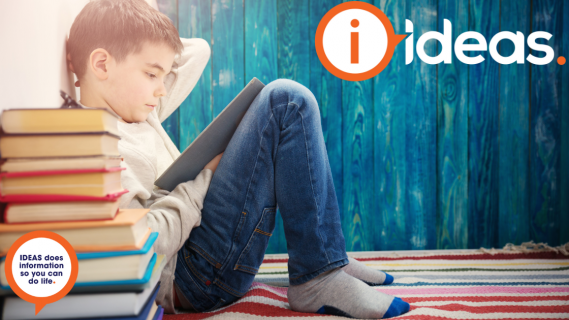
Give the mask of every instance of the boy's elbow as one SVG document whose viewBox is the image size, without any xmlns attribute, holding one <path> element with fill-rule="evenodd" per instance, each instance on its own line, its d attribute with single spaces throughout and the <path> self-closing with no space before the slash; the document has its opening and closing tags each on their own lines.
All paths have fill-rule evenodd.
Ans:
<svg viewBox="0 0 569 320">
<path fill-rule="evenodd" d="M 198 55 L 207 62 L 211 55 L 211 49 L 209 43 L 205 39 L 199 38 L 191 38 L 189 39 L 181 39 L 186 49 L 193 54 Z"/>
</svg>

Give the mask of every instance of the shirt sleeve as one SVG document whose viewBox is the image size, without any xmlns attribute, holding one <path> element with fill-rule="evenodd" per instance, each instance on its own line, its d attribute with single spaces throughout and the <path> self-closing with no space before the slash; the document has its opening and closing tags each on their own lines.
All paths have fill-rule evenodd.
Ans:
<svg viewBox="0 0 569 320">
<path fill-rule="evenodd" d="M 156 110 L 161 123 L 170 116 L 180 105 L 190 93 L 198 81 L 209 60 L 211 52 L 210 46 L 206 40 L 199 38 L 192 38 L 190 39 L 180 38 L 184 47 L 183 52 L 175 57 L 171 72 L 166 76 L 164 81 L 167 92 L 166 96 L 160 98 Z"/>
</svg>

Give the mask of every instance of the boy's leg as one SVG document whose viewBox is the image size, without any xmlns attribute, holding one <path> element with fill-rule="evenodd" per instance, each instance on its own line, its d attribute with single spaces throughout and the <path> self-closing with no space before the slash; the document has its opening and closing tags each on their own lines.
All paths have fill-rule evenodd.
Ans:
<svg viewBox="0 0 569 320">
<path fill-rule="evenodd" d="M 277 201 L 283 218 L 289 256 L 289 271 L 292 284 L 305 282 L 328 270 L 342 266 L 348 263 L 340 222 L 338 207 L 321 130 L 316 101 L 304 102 L 307 97 L 315 99 L 309 90 L 294 81 L 280 79 L 270 83 L 259 93 L 242 120 L 223 155 L 213 177 L 203 204 L 201 225 L 191 231 L 184 248 L 180 250 L 176 278 L 183 277 L 192 280 L 191 296 L 187 297 L 198 311 L 208 310 L 221 299 L 228 303 L 246 293 L 262 261 L 267 244 L 274 227 Z M 176 281 L 177 287 L 184 287 L 183 281 Z M 202 308 L 197 301 L 206 301 Z"/>
<path fill-rule="evenodd" d="M 224 153 L 213 177 L 204 202 L 201 225 L 193 230 L 185 245 L 179 253 L 176 271 L 176 285 L 197 311 L 212 310 L 235 300 L 247 291 L 262 261 L 268 240 L 274 229 L 276 207 L 278 203 L 283 219 L 289 257 L 289 273 L 291 286 L 304 284 L 327 271 L 334 270 L 348 263 L 340 222 L 339 211 L 322 133 L 317 103 L 309 90 L 294 81 L 279 79 L 266 86 L 257 97 L 248 110 Z"/>
</svg>

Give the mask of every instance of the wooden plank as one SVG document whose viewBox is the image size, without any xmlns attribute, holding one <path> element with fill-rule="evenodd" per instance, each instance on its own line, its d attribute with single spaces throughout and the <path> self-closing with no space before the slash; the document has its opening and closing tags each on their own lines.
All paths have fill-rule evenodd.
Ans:
<svg viewBox="0 0 569 320">
<path fill-rule="evenodd" d="M 508 243 L 520 244 L 530 239 L 529 231 L 528 160 L 529 115 L 530 99 L 529 91 L 530 83 L 530 65 L 527 61 L 523 64 L 501 65 L 499 81 L 500 96 L 499 113 L 499 214 L 499 239 L 497 247 L 502 247 Z M 527 37 L 530 33 L 530 0 L 501 0 L 501 31 L 515 32 L 520 31 Z M 514 51 L 514 46 L 511 41 L 505 40 L 500 42 L 498 50 L 504 57 L 510 56 Z M 526 43 L 524 52 L 529 53 Z"/>
<path fill-rule="evenodd" d="M 415 55 L 413 62 L 407 66 L 409 78 L 402 86 L 400 94 L 407 97 L 405 113 L 405 174 L 405 193 L 407 228 L 406 232 L 409 242 L 409 249 L 436 249 L 437 244 L 436 239 L 437 195 L 436 193 L 437 166 L 437 66 L 424 63 Z M 406 7 L 406 16 L 414 23 L 414 43 L 416 44 L 420 36 L 427 32 L 437 30 L 437 0 L 411 0 Z M 433 57 L 436 53 L 436 42 L 430 40 L 425 46 L 425 52 Z M 405 43 L 401 43 L 396 49 L 403 56 Z M 404 34 L 404 19 L 400 24 L 400 34 Z M 400 63 L 404 65 L 403 58 Z"/>
<path fill-rule="evenodd" d="M 468 94 L 468 69 L 466 64 L 462 63 L 455 58 L 453 52 L 453 63 L 449 64 L 442 63 L 438 65 L 437 114 L 437 161 L 438 165 L 437 180 L 437 249 L 445 249 L 466 248 L 468 244 L 467 210 L 468 164 L 467 152 L 468 142 L 468 116 L 467 112 Z M 453 44 L 459 34 L 468 31 L 468 0 L 440 0 L 438 6 L 438 31 L 442 33 L 444 19 L 450 20 L 452 24 L 452 32 Z M 438 48 L 442 47 L 438 43 Z"/>
<path fill-rule="evenodd" d="M 486 60 L 481 63 L 469 65 L 469 79 L 468 110 L 469 114 L 468 157 L 469 168 L 468 189 L 468 248 L 491 247 L 496 247 L 498 243 L 498 177 L 498 168 L 499 164 L 498 151 L 498 136 L 499 100 L 499 63 L 490 57 L 489 51 L 470 52 L 470 56 L 481 56 Z M 493 36 L 500 31 L 500 2 L 491 0 L 471 0 L 469 4 L 469 30 L 478 32 L 486 38 L 488 44 Z"/>
<path fill-rule="evenodd" d="M 360 251 L 377 250 L 374 242 L 374 226 L 377 222 L 379 216 L 375 214 L 374 195 L 373 138 L 373 79 L 355 82 L 342 80 L 343 128 L 343 184 L 343 207 L 342 222 L 343 232 L 346 239 L 346 251 Z"/>
<path fill-rule="evenodd" d="M 561 93 L 562 97 L 561 110 L 562 114 L 561 121 L 561 175 L 560 192 L 561 196 L 560 221 L 560 226 L 569 226 L 569 64 L 565 61 L 565 65 L 561 66 L 562 72 Z M 569 4 L 566 0 L 563 4 L 563 29 L 562 50 L 559 56 L 563 56 L 567 62 L 569 58 L 569 32 L 566 31 L 569 30 Z M 560 227 L 560 239 L 559 243 L 562 244 L 569 242 L 569 228 L 565 227 Z"/>
<path fill-rule="evenodd" d="M 342 222 L 343 232 L 346 239 L 346 251 L 363 251 L 378 250 L 374 243 L 375 226 L 380 217 L 374 213 L 375 207 L 374 203 L 373 138 L 373 102 L 371 93 L 373 89 L 373 79 L 356 82 L 342 80 L 343 126 L 343 209 Z"/>
<path fill-rule="evenodd" d="M 277 51 L 276 0 L 245 0 L 244 14 L 245 24 L 245 83 L 247 83 L 254 77 L 256 77 L 265 84 L 277 79 Z"/>
<path fill-rule="evenodd" d="M 409 66 L 405 64 L 405 53 L 404 42 L 396 48 L 390 63 L 380 74 L 373 78 L 373 135 L 373 164 L 375 172 L 374 187 L 375 192 L 374 199 L 375 205 L 372 212 L 375 230 L 369 224 L 365 231 L 373 233 L 376 250 L 410 249 L 410 238 L 407 232 L 407 224 L 412 222 L 408 220 L 407 212 L 406 193 L 406 108 L 411 107 L 407 94 L 408 84 L 411 80 L 411 74 Z M 386 14 L 393 25 L 396 34 L 405 34 L 406 2 L 400 2 L 376 0 L 374 5 Z M 371 92 L 364 91 L 365 95 L 372 96 Z"/>
<path fill-rule="evenodd" d="M 310 40 L 309 35 L 310 27 L 309 1 L 303 0 L 277 0 L 277 51 L 278 77 L 294 80 L 309 88 L 310 83 L 310 73 L 309 58 Z"/>
<path fill-rule="evenodd" d="M 560 192 L 559 188 L 560 176 L 560 125 L 561 107 L 560 84 L 561 68 L 555 60 L 546 65 L 531 65 L 531 108 L 530 149 L 530 211 L 531 215 L 530 233 L 531 239 L 537 242 L 546 242 L 551 245 L 558 245 L 560 235 L 560 213 Z M 546 43 L 550 46 L 557 55 L 560 51 L 560 46 L 562 30 L 562 2 L 553 0 L 533 0 L 532 31 L 546 31 L 553 35 Z M 543 57 L 545 53 L 532 51 L 536 57 Z"/>
<path fill-rule="evenodd" d="M 180 150 L 185 150 L 190 143 L 199 135 L 212 120 L 213 113 L 212 96 L 212 59 L 211 57 L 195 87 L 179 108 L 180 138 L 179 146 Z M 209 42 L 211 49 L 211 2 L 207 1 L 193 0 L 178 0 L 178 28 L 181 38 L 201 38 Z"/>
<path fill-rule="evenodd" d="M 244 38 L 243 15 L 243 0 L 212 0 L 212 33 L 213 37 L 212 46 L 212 58 L 210 59 L 213 67 L 212 79 L 213 89 L 213 117 L 217 116 L 226 106 L 245 86 L 244 77 Z"/>
<path fill-rule="evenodd" d="M 341 3 L 341 0 L 311 0 L 309 9 L 310 15 L 310 43 L 309 47 L 310 75 L 310 82 L 309 87 L 318 101 L 321 117 L 322 128 L 332 174 L 335 189 L 341 216 L 343 216 L 343 159 L 342 136 L 342 80 L 329 73 L 322 65 L 316 53 L 314 40 L 318 25 L 324 15 L 332 8 Z M 344 234 L 347 240 L 347 233 Z"/>
<path fill-rule="evenodd" d="M 254 77 L 267 84 L 276 79 L 278 74 L 277 65 L 277 0 L 245 0 L 245 81 L 247 82 Z M 269 241 L 266 253 L 286 253 L 287 249 L 282 218 L 278 208 L 276 215 L 275 229 Z"/>
<path fill-rule="evenodd" d="M 179 140 L 179 108 L 166 119 L 162 123 L 162 125 L 174 144 L 180 149 Z M 166 14 L 172 21 L 175 27 L 178 28 L 178 19 L 177 4 L 177 0 L 157 0 L 157 4 L 160 12 Z"/>
</svg>

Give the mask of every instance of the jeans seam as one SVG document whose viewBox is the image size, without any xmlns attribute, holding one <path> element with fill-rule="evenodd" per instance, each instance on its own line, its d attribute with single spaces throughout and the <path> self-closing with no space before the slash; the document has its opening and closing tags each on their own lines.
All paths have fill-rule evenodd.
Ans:
<svg viewBox="0 0 569 320">
<path fill-rule="evenodd" d="M 268 207 L 270 208 L 264 208 L 260 218 L 259 221 L 255 227 L 255 229 L 251 234 L 247 243 L 247 244 L 243 250 L 242 250 L 237 259 L 236 266 L 235 264 L 234 270 L 238 270 L 238 266 L 245 267 L 245 266 L 237 264 L 240 262 L 242 256 L 248 254 L 255 241 L 255 232 L 262 234 L 263 231 L 257 228 L 262 224 L 262 223 L 265 218 L 266 213 L 271 213 L 276 211 L 276 209 L 272 209 L 272 207 Z M 241 270 L 246 272 L 248 272 L 245 270 Z M 258 231 L 256 230 L 260 231 L 262 232 L 256 232 Z M 269 236 L 270 238 L 270 233 Z"/>
<path fill-rule="evenodd" d="M 239 237 L 244 224 L 245 224 L 246 215 L 245 212 L 241 212 L 244 214 L 240 217 L 238 224 L 238 229 L 233 240 L 234 242 L 237 241 L 238 237 Z"/>
<path fill-rule="evenodd" d="M 221 288 L 223 290 L 233 295 L 238 297 L 242 297 L 246 293 L 242 293 L 230 287 L 226 284 L 221 281 L 217 278 L 216 280 L 215 278 L 214 284 Z"/>
<path fill-rule="evenodd" d="M 189 246 L 193 249 L 212 265 L 215 266 L 219 263 L 208 255 L 207 252 L 197 245 L 195 243 L 189 242 Z"/>
<path fill-rule="evenodd" d="M 207 279 L 200 273 L 199 273 L 193 264 L 190 259 L 186 259 L 187 264 L 190 269 L 191 272 L 196 276 L 205 284 L 207 281 Z"/>
<path fill-rule="evenodd" d="M 247 193 L 246 191 L 245 201 L 244 205 L 243 210 L 246 208 L 247 204 L 248 197 L 253 178 L 252 180 L 253 175 L 254 177 L 256 167 L 257 167 L 258 160 L 260 156 L 261 150 L 261 146 L 264 139 L 264 134 L 274 114 L 273 113 L 271 109 L 271 114 L 261 133 L 261 138 L 258 145 L 258 152 L 255 160 L 255 164 L 253 168 L 251 178 L 247 187 Z"/>
<path fill-rule="evenodd" d="M 303 130 L 305 143 L 308 171 L 309 169 L 309 178 L 313 196 L 314 202 L 317 210 L 316 214 L 317 224 L 317 230 L 319 238 L 320 238 L 322 247 L 328 263 L 330 264 L 330 260 L 327 254 L 327 252 L 324 246 L 324 241 L 322 236 L 320 232 L 319 208 L 314 191 L 314 187 L 311 170 L 309 153 L 308 148 L 308 144 L 306 140 L 306 130 L 304 124 L 304 117 L 300 110 L 300 106 L 294 102 L 290 102 L 290 104 L 295 104 L 298 108 L 298 113 L 301 118 L 301 122 Z"/>
<path fill-rule="evenodd" d="M 270 233 L 268 233 L 257 228 L 254 231 L 256 232 L 270 237 L 271 236 L 273 235 Z"/>
<path fill-rule="evenodd" d="M 237 265 L 235 266 L 239 268 L 238 269 L 245 272 L 254 273 L 256 276 L 256 274 L 258 271 L 258 269 L 256 268 L 254 268 L 242 265 Z M 251 269 L 249 270 L 242 270 L 242 268 L 245 269 Z"/>
</svg>

